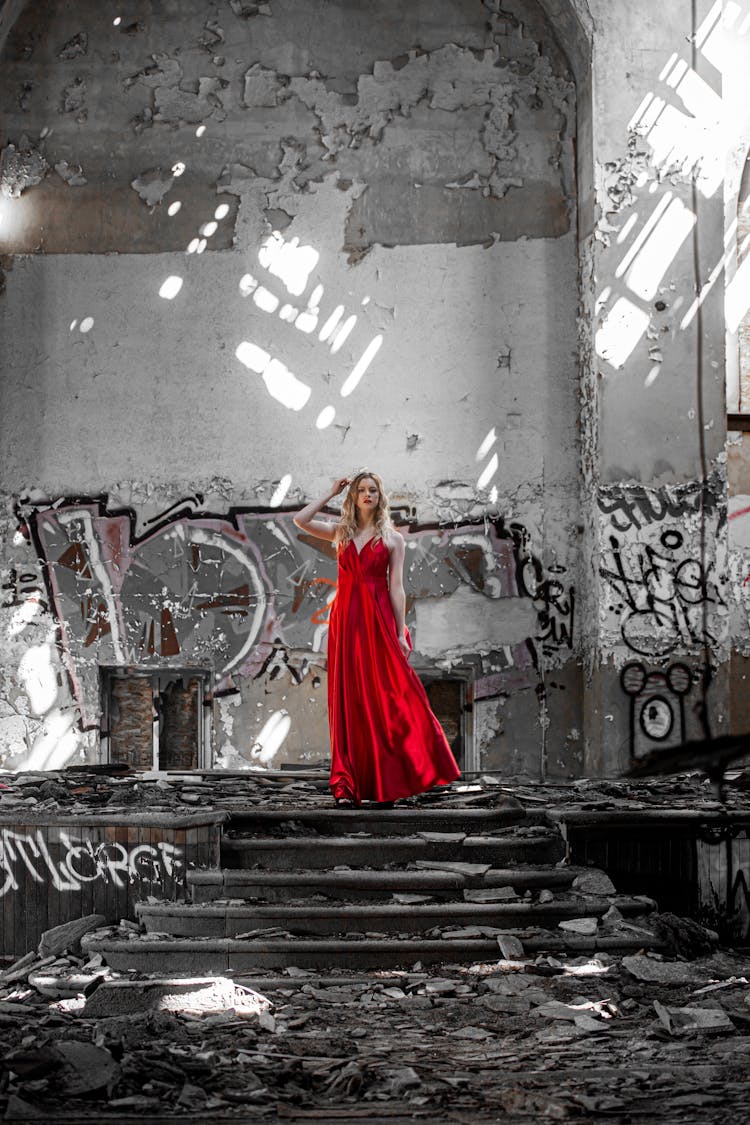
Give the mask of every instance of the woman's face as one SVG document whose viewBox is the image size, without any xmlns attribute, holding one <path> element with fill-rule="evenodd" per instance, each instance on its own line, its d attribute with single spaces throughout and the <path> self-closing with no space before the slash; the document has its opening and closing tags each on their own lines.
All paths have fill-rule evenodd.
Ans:
<svg viewBox="0 0 750 1125">
<path fill-rule="evenodd" d="M 374 513 L 377 509 L 380 497 L 378 486 L 372 478 L 368 477 L 364 477 L 357 484 L 355 496 L 355 508 L 358 515 L 365 515 Z"/>
</svg>

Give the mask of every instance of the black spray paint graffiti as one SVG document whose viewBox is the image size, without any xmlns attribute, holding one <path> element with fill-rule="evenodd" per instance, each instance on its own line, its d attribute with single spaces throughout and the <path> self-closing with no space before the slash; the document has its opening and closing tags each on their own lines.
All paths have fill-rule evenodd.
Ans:
<svg viewBox="0 0 750 1125">
<path fill-rule="evenodd" d="M 575 612 L 575 593 L 572 586 L 565 587 L 560 577 L 567 569 L 559 564 L 550 565 L 547 575 L 542 564 L 530 551 L 528 533 L 522 525 L 510 524 L 510 532 L 514 541 L 518 566 L 517 579 L 520 592 L 531 599 L 537 611 L 539 630 L 536 640 L 541 644 L 542 654 L 549 655 L 561 648 L 573 649 Z"/>
<path fill-rule="evenodd" d="M 708 627 L 708 610 L 712 607 L 725 607 L 713 562 L 706 563 L 685 549 L 685 536 L 677 529 L 666 529 L 659 535 L 658 548 L 609 535 L 609 551 L 605 551 L 600 573 L 609 585 L 613 595 L 610 611 L 619 617 L 622 641 L 635 653 L 654 659 L 667 657 L 680 645 L 694 647 L 716 644 L 716 638 Z"/>
<path fill-rule="evenodd" d="M 685 700 L 693 685 L 693 675 L 689 667 L 682 663 L 674 663 L 666 670 L 653 670 L 649 672 L 641 662 L 631 662 L 623 667 L 620 678 L 622 689 L 629 698 L 630 757 L 634 759 L 664 743 L 680 743 L 685 741 Z"/>
<path fill-rule="evenodd" d="M 598 505 L 601 512 L 610 517 L 611 528 L 620 533 L 662 522 L 666 519 L 681 520 L 692 515 L 699 515 L 702 509 L 705 516 L 714 516 L 719 508 L 717 497 L 722 493 L 719 478 L 711 478 L 703 488 L 698 484 L 674 486 L 665 485 L 655 489 L 648 489 L 644 487 L 629 487 L 626 494 L 619 490 L 610 495 L 606 489 L 601 490 L 598 497 Z"/>
</svg>

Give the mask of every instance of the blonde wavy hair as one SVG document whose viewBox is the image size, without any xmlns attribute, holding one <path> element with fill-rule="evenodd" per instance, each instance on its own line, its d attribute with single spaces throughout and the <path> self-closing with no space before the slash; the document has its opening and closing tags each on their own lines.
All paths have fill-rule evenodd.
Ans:
<svg viewBox="0 0 750 1125">
<path fill-rule="evenodd" d="M 386 546 L 390 546 L 392 536 L 394 532 L 394 526 L 390 516 L 388 499 L 381 478 L 375 473 L 363 468 L 353 476 L 342 505 L 341 518 L 335 533 L 334 542 L 338 548 L 345 548 L 355 535 L 358 529 L 356 504 L 357 490 L 362 480 L 369 479 L 374 481 L 378 489 L 378 503 L 374 514 L 375 540 L 382 539 Z"/>
</svg>

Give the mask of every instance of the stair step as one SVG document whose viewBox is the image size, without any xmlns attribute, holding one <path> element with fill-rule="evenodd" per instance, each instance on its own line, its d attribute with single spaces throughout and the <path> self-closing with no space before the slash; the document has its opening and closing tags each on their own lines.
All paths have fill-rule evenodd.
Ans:
<svg viewBox="0 0 750 1125">
<path fill-rule="evenodd" d="M 181 937 L 235 937 L 252 930 L 279 928 L 296 935 L 341 935 L 355 933 L 424 933 L 436 927 L 490 926 L 501 929 L 533 926 L 550 927 L 565 919 L 602 916 L 612 904 L 608 898 L 572 896 L 547 903 L 512 902 L 490 903 L 457 902 L 403 905 L 391 904 L 327 906 L 309 902 L 296 905 L 250 905 L 216 904 L 197 905 L 178 903 L 136 904 L 137 915 L 149 933 L 163 933 Z M 650 901 L 622 896 L 612 900 L 623 915 L 641 914 L 655 905 Z"/>
<path fill-rule="evenodd" d="M 111 968 L 118 971 L 179 975 L 231 974 L 270 968 L 337 969 L 409 968 L 415 964 L 497 962 L 499 955 L 498 941 L 493 938 L 462 939 L 362 940 L 242 940 L 222 938 L 184 940 L 152 937 L 130 940 L 83 938 L 82 945 L 87 955 L 99 953 Z M 574 955 L 603 952 L 622 953 L 634 950 L 661 948 L 660 943 L 642 934 L 602 934 L 590 938 L 549 933 L 521 938 L 526 953 L 532 955 L 538 952 L 563 952 Z"/>
<path fill-rule="evenodd" d="M 284 829 L 290 825 L 300 825 L 308 830 L 307 835 L 313 832 L 326 836 L 340 834 L 344 831 L 365 831 L 374 835 L 412 835 L 419 831 L 438 831 L 469 830 L 475 834 L 517 824 L 527 819 L 527 811 L 519 801 L 507 796 L 496 807 L 468 809 L 454 808 L 415 808 L 403 806 L 385 809 L 374 806 L 351 809 L 336 808 L 283 810 L 251 809 L 231 812 L 230 831 L 248 831 L 269 833 L 275 828 Z"/>
<path fill-rule="evenodd" d="M 482 875 L 469 876 L 456 872 L 424 869 L 376 870 L 364 869 L 300 871 L 253 871 L 242 869 L 228 869 L 216 871 L 192 870 L 187 872 L 187 882 L 191 890 L 192 901 L 197 903 L 229 898 L 261 899 L 270 902 L 284 901 L 313 894 L 324 894 L 329 898 L 381 900 L 389 898 L 394 892 L 431 894 L 443 897 L 468 889 L 486 889 L 512 886 L 519 894 L 526 890 L 561 889 L 568 888 L 578 874 L 591 872 L 591 868 L 518 865 L 512 868 L 491 868 Z"/>
<path fill-rule="evenodd" d="M 296 837 L 228 836 L 221 840 L 221 865 L 232 868 L 250 868 L 257 865 L 265 869 L 292 870 L 302 866 L 319 869 L 343 864 L 370 867 L 380 867 L 390 864 L 402 864 L 421 859 L 450 860 L 474 863 L 554 863 L 563 857 L 565 849 L 561 836 L 543 831 L 536 835 L 516 836 L 463 836 L 458 832 L 453 839 L 426 839 L 424 835 L 402 836 L 384 836 Z"/>
</svg>

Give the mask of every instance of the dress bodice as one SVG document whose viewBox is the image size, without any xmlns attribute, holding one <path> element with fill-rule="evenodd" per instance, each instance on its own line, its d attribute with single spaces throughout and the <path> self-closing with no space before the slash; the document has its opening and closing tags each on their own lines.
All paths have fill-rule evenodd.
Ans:
<svg viewBox="0 0 750 1125">
<path fill-rule="evenodd" d="M 353 539 L 338 553 L 338 567 L 339 583 L 354 582 L 364 582 L 387 583 L 389 552 L 382 539 L 369 539 L 359 552 Z"/>
</svg>

